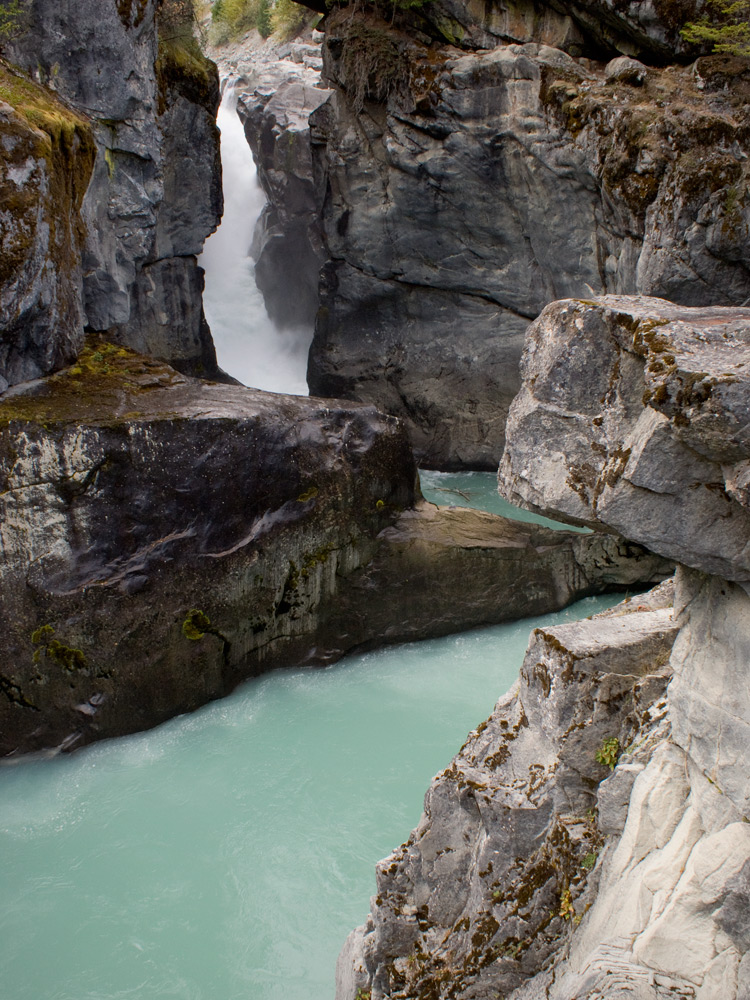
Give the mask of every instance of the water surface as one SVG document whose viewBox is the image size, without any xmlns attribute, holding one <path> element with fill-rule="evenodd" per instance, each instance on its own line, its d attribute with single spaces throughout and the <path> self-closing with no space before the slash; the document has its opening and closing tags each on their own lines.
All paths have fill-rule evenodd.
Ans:
<svg viewBox="0 0 750 1000">
<path fill-rule="evenodd" d="M 279 671 L 244 685 L 230 697 L 141 735 L 105 742 L 64 757 L 0 767 L 0 996 L 5 1000 L 332 1000 L 335 959 L 348 932 L 365 918 L 374 888 L 374 863 L 403 841 L 418 821 L 426 786 L 515 680 L 532 626 L 580 618 L 615 602 L 616 597 L 591 598 L 557 614 L 348 658 L 328 669 Z M 486 475 L 480 482 L 490 495 L 492 477 Z"/>
<path fill-rule="evenodd" d="M 568 530 L 583 533 L 589 533 L 591 529 L 564 524 L 513 506 L 497 493 L 497 478 L 494 473 L 480 472 L 447 473 L 423 470 L 420 473 L 420 483 L 424 498 L 439 505 L 451 505 L 483 510 L 519 521 L 536 523 L 558 530 Z"/>
</svg>

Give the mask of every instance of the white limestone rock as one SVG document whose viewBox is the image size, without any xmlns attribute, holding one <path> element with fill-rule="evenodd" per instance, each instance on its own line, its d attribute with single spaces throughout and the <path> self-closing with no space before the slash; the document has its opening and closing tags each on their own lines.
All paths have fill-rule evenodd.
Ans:
<svg viewBox="0 0 750 1000">
<path fill-rule="evenodd" d="M 604 525 L 686 565 L 736 581 L 750 580 L 750 503 L 740 486 L 750 451 L 750 309 L 691 309 L 644 297 L 606 296 L 595 300 L 568 300 L 551 304 L 529 329 L 522 361 L 523 386 L 509 414 L 509 438 L 499 471 L 500 491 L 512 502 L 580 524 Z"/>
<path fill-rule="evenodd" d="M 592 870 L 603 839 L 593 819 L 597 785 L 610 772 L 595 759 L 604 739 L 618 736 L 624 744 L 643 723 L 649 739 L 663 742 L 663 722 L 648 709 L 664 695 L 666 662 L 675 632 L 670 609 L 642 610 L 632 601 L 613 612 L 587 621 L 534 631 L 517 686 L 498 702 L 492 717 L 473 732 L 449 768 L 434 780 L 425 798 L 425 813 L 409 841 L 377 866 L 377 893 L 369 921 L 350 938 L 337 972 L 337 1000 L 354 1000 L 357 988 L 370 989 L 373 1000 L 386 997 L 491 998 L 508 994 L 535 975 L 566 939 L 592 902 L 600 866 Z M 647 835 L 667 844 L 685 793 L 680 784 L 671 793 L 675 808 L 662 819 L 657 797 L 647 797 L 651 820 Z"/>
</svg>

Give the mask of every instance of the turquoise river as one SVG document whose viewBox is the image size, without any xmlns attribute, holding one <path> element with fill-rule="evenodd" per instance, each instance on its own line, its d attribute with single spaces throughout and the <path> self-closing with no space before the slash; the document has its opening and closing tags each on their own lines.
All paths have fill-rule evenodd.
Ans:
<svg viewBox="0 0 750 1000">
<path fill-rule="evenodd" d="M 448 764 L 470 730 L 482 721 L 515 679 L 532 627 L 589 615 L 619 598 L 588 599 L 561 613 L 348 658 L 327 669 L 279 671 L 243 685 L 232 696 L 145 733 L 96 745 L 73 754 L 0 767 L 0 996 L 12 1000 L 332 1000 L 335 958 L 348 932 L 365 918 L 374 888 L 374 863 L 406 838 L 419 819 L 423 795 L 433 775 Z M 424 493 L 436 502 L 478 506 L 501 513 L 512 510 L 496 496 L 492 475 L 450 476 L 432 473 L 423 475 Z"/>
</svg>

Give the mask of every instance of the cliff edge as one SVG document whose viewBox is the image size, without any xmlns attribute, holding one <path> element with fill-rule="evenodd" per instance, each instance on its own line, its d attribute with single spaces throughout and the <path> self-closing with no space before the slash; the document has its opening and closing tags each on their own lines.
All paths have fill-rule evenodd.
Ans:
<svg viewBox="0 0 750 1000">
<path fill-rule="evenodd" d="M 515 1000 L 667 1000 L 740 1000 L 750 989 L 750 940 L 747 936 L 750 794 L 743 754 L 750 732 L 747 662 L 750 651 L 750 604 L 746 558 L 750 533 L 744 475 L 748 463 L 746 366 L 750 363 L 750 317 L 746 310 L 678 308 L 661 300 L 619 297 L 553 303 L 531 327 L 523 356 L 523 389 L 511 408 L 506 451 L 500 471 L 500 492 L 535 509 L 553 510 L 589 526 L 618 523 L 627 535 L 679 560 L 673 604 L 663 587 L 583 623 L 534 631 L 517 684 L 426 793 L 424 817 L 408 841 L 377 867 L 377 891 L 367 923 L 351 935 L 339 960 L 337 998 L 511 998 Z"/>
</svg>

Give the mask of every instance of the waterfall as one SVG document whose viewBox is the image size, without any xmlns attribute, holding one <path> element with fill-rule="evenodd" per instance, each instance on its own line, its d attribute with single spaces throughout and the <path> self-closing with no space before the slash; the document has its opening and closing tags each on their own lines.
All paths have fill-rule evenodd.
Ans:
<svg viewBox="0 0 750 1000">
<path fill-rule="evenodd" d="M 255 283 L 253 261 L 249 254 L 254 229 L 266 200 L 258 181 L 255 165 L 236 111 L 237 95 L 235 87 L 227 84 L 217 119 L 221 134 L 221 150 L 225 206 L 223 219 L 218 231 L 207 240 L 199 262 L 205 273 L 204 309 L 213 336 L 219 365 L 228 373 L 246 385 L 270 391 L 307 395 L 306 373 L 307 355 L 312 331 L 281 331 L 272 322 L 266 312 L 262 296 Z"/>
</svg>

